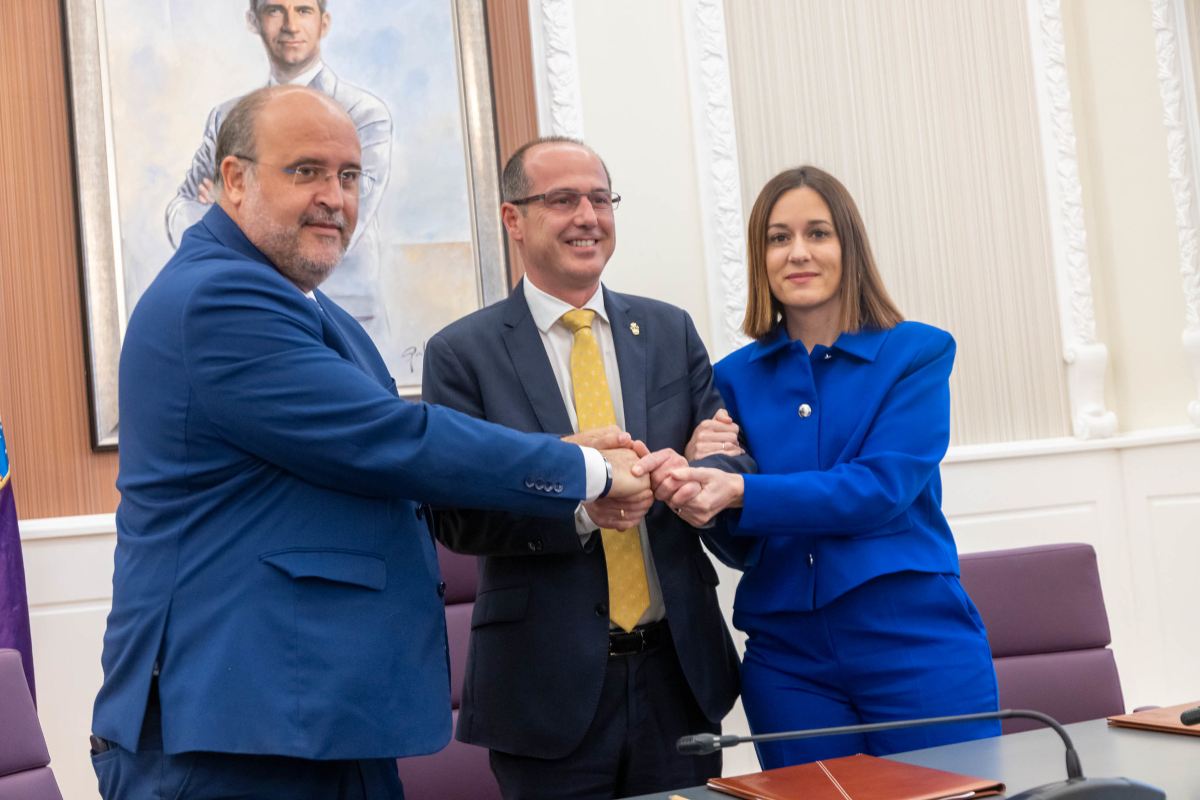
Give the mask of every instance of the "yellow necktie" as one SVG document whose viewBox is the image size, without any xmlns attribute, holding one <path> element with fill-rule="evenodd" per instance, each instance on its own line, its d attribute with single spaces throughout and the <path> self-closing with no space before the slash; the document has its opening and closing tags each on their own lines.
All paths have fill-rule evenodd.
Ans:
<svg viewBox="0 0 1200 800">
<path fill-rule="evenodd" d="M 616 424 L 612 401 L 598 344 L 590 326 L 596 312 L 585 309 L 575 309 L 564 314 L 561 319 L 574 336 L 570 362 L 574 400 L 580 432 Z M 626 631 L 631 631 L 649 606 L 649 592 L 640 532 L 636 527 L 625 530 L 600 529 L 607 568 L 610 619 Z"/>
</svg>

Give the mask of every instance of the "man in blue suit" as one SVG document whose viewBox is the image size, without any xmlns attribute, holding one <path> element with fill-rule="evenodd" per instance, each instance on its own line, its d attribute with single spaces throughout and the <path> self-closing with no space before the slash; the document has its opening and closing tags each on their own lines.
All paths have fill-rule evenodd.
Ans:
<svg viewBox="0 0 1200 800">
<path fill-rule="evenodd" d="M 220 202 L 195 226 L 144 295 L 129 321 L 120 366 L 121 447 L 113 601 L 103 648 L 104 682 L 94 708 L 93 760 L 104 798 L 401 798 L 394 757 L 437 751 L 450 737 L 447 655 L 438 564 L 420 502 L 497 508 L 569 521 L 580 500 L 645 493 L 650 483 L 630 473 L 654 467 L 623 448 L 602 454 L 545 436 L 522 435 L 445 409 L 400 401 L 376 348 L 353 318 L 316 288 L 335 267 L 352 237 L 360 195 L 369 192 L 353 123 L 335 100 L 304 87 L 274 87 L 251 93 L 230 112 L 218 140 Z"/>
<path fill-rule="evenodd" d="M 457 737 L 489 748 L 493 771 L 507 800 L 623 797 L 700 783 L 720 772 L 720 754 L 701 758 L 675 753 L 675 739 L 689 732 L 715 731 L 738 695 L 737 658 L 716 599 L 717 572 L 700 546 L 700 534 L 647 494 L 640 499 L 586 503 L 573 521 L 510 513 L 435 509 L 435 532 L 451 549 L 482 556 Z M 579 141 L 549 137 L 519 148 L 503 171 L 503 222 L 528 271 L 510 298 L 457 321 L 432 338 L 426 348 L 423 387 L 427 399 L 515 429 L 562 434 L 588 429 L 598 401 L 624 430 L 669 460 L 651 476 L 662 496 L 670 496 L 670 479 L 659 481 L 699 444 L 688 439 L 702 423 L 713 428 L 721 404 L 705 349 L 687 312 L 664 303 L 609 291 L 599 281 L 615 245 L 615 211 L 618 201 L 601 158 Z M 640 541 L 646 592 L 631 614 L 617 613 L 627 602 L 612 587 L 612 562 L 629 564 L 630 556 L 610 550 L 610 536 L 630 532 Z M 754 464 L 738 450 L 735 430 L 722 443 L 731 457 L 713 456 L 723 468 L 745 471 Z M 596 353 L 602 365 L 578 363 L 580 347 Z"/>
</svg>

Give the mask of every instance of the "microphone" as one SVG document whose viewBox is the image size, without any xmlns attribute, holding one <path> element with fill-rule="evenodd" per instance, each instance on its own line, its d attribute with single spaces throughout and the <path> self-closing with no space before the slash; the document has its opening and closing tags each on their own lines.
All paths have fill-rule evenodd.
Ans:
<svg viewBox="0 0 1200 800">
<path fill-rule="evenodd" d="M 1190 726 L 1200 724 L 1200 706 L 1183 711 L 1180 716 L 1180 720 L 1182 724 Z"/>
<path fill-rule="evenodd" d="M 1067 780 L 1037 787 L 1013 796 L 1009 800 L 1166 800 L 1165 792 L 1154 787 L 1128 778 L 1084 778 L 1077 752 L 1067 732 L 1056 720 L 1038 711 L 1004 709 L 998 711 L 949 716 L 742 736 L 707 733 L 683 736 L 677 741 L 677 750 L 682 754 L 703 755 L 742 743 L 777 741 L 835 735 L 873 732 L 940 724 L 1020 717 L 1034 719 L 1055 730 L 1065 746 Z M 1196 708 L 1197 717 L 1200 722 L 1200 708 Z"/>
</svg>

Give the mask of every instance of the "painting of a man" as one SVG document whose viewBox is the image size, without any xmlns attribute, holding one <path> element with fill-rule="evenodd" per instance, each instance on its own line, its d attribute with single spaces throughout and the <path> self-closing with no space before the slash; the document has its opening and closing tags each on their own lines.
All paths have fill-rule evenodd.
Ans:
<svg viewBox="0 0 1200 800">
<path fill-rule="evenodd" d="M 260 38 L 271 68 L 267 85 L 290 84 L 310 86 L 334 98 L 346 110 L 355 125 L 362 147 L 362 167 L 374 179 L 375 189 L 361 200 L 359 224 L 342 264 L 323 289 L 361 322 L 377 343 L 387 344 L 389 329 L 380 286 L 381 255 L 378 210 L 389 175 L 393 125 L 386 103 L 371 93 L 339 78 L 323 60 L 320 47 L 332 24 L 326 0 L 250 0 L 245 16 L 248 29 Z M 202 139 L 177 193 L 166 207 L 166 231 L 173 247 L 177 247 L 185 230 L 201 218 L 215 200 L 213 182 L 216 139 L 221 123 L 240 97 L 232 97 L 210 110 Z"/>
</svg>

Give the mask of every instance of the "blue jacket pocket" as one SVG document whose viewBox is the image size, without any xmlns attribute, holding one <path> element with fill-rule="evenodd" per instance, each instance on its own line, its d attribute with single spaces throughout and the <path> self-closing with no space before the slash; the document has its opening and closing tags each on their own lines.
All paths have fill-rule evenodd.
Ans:
<svg viewBox="0 0 1200 800">
<path fill-rule="evenodd" d="M 379 591 L 386 587 L 387 575 L 386 563 L 382 557 L 367 552 L 357 551 L 316 549 L 291 549 L 261 554 L 259 560 L 278 569 L 293 579 L 317 579 L 353 585 Z"/>
</svg>

